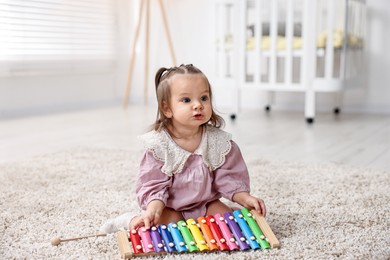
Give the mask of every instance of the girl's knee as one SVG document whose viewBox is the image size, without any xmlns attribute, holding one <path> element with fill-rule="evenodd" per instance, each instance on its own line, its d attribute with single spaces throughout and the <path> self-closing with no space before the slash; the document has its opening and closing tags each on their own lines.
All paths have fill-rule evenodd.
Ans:
<svg viewBox="0 0 390 260">
<path fill-rule="evenodd" d="M 172 222 L 177 222 L 183 219 L 183 214 L 182 216 L 181 212 L 173 210 L 173 209 L 165 207 L 163 211 L 158 222 L 160 223 L 158 224 L 168 224 Z"/>
<path fill-rule="evenodd" d="M 210 202 L 207 206 L 207 215 L 214 215 L 218 213 L 221 214 L 223 214 L 227 212 L 231 212 L 232 210 L 231 208 L 219 200 L 217 200 Z"/>
</svg>

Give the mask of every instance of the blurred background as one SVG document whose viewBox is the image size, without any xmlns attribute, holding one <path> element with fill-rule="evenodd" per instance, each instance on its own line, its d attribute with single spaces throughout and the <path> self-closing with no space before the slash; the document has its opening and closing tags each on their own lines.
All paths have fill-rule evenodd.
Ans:
<svg viewBox="0 0 390 260">
<path fill-rule="evenodd" d="M 130 62 L 140 13 L 141 1 L 115 0 L 80 0 L 46 1 L 1 0 L 0 5 L 0 118 L 2 119 L 109 106 L 122 106 L 128 79 Z M 216 25 L 216 4 L 224 1 L 193 0 L 163 0 L 167 22 L 176 58 L 177 64 L 191 63 L 201 68 L 209 78 L 214 88 L 216 105 L 221 108 L 228 108 L 232 103 L 232 95 L 218 79 L 215 72 L 216 57 L 215 53 L 217 36 L 219 32 Z M 390 7 L 387 0 L 366 0 L 365 4 L 366 8 L 365 37 L 363 58 L 359 60 L 364 66 L 360 72 L 358 86 L 349 88 L 343 94 L 342 109 L 344 113 L 390 114 L 390 53 L 387 48 L 390 43 Z M 141 24 L 138 41 L 135 45 L 135 59 L 129 99 L 130 104 L 144 104 L 145 100 L 153 105 L 155 101 L 153 81 L 155 71 L 162 66 L 173 66 L 160 6 L 158 0 L 150 0 L 149 28 L 148 91 L 144 91 L 146 31 L 145 20 Z M 304 111 L 304 92 L 278 92 L 274 99 L 274 109 L 285 111 Z M 262 109 L 265 104 L 263 97 L 266 93 L 245 89 L 241 93 L 241 108 Z M 333 99 L 328 92 L 317 96 L 315 106 L 317 111 L 331 111 Z"/>
</svg>

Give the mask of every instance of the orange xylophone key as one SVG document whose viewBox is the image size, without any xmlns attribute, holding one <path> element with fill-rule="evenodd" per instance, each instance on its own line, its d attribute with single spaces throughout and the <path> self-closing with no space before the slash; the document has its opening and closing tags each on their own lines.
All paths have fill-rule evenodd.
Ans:
<svg viewBox="0 0 390 260">
<path fill-rule="evenodd" d="M 199 224 L 200 228 L 207 243 L 207 245 L 210 251 L 219 250 L 217 243 L 211 231 L 209 225 L 208 227 L 207 222 L 205 218 L 203 217 L 198 217 L 197 220 Z"/>
</svg>

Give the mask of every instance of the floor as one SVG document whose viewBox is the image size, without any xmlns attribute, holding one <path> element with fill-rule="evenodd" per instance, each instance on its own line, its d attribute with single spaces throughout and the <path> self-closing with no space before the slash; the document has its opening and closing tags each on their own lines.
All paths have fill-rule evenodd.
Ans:
<svg viewBox="0 0 390 260">
<path fill-rule="evenodd" d="M 233 122 L 227 114 L 223 115 L 226 121 L 225 130 L 233 133 L 233 138 L 239 145 L 246 160 L 261 159 L 284 161 L 323 162 L 329 162 L 389 170 L 390 166 L 390 115 L 382 115 L 342 114 L 335 116 L 330 113 L 318 114 L 313 125 L 307 125 L 301 112 L 288 112 L 272 111 L 268 114 L 259 110 L 241 112 Z M 89 146 L 138 151 L 142 148 L 136 138 L 140 134 L 147 131 L 149 126 L 154 120 L 156 112 L 154 106 L 130 106 L 126 111 L 119 107 L 113 107 L 82 111 L 5 120 L 0 121 L 0 163 L 11 162 L 44 154 L 82 146 Z"/>
</svg>

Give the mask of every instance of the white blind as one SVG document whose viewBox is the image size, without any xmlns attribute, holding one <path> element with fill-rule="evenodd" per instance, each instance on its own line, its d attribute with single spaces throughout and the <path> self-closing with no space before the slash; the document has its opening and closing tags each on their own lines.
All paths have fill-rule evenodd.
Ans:
<svg viewBox="0 0 390 260">
<path fill-rule="evenodd" d="M 0 0 L 0 61 L 4 69 L 4 62 L 8 61 L 12 64 L 23 62 L 32 67 L 33 61 L 39 61 L 41 69 L 50 61 L 65 61 L 65 65 L 72 61 L 82 61 L 114 60 L 116 47 L 116 25 L 115 12 L 116 1 L 112 0 Z"/>
</svg>

